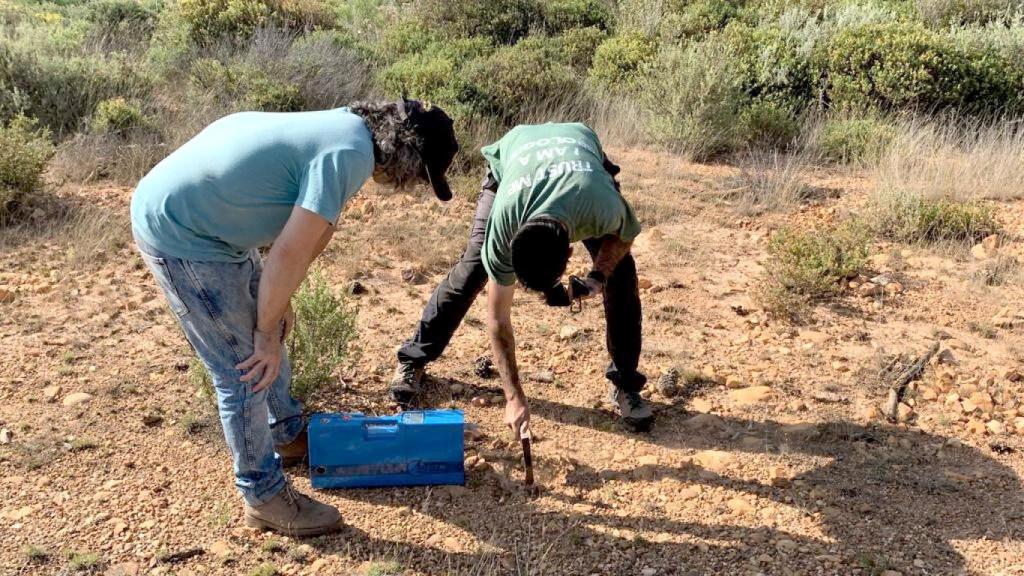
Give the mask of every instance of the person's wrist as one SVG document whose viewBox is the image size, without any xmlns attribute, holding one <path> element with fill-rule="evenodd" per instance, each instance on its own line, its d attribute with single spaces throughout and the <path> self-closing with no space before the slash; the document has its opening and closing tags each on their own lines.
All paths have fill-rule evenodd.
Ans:
<svg viewBox="0 0 1024 576">
<path fill-rule="evenodd" d="M 280 338 L 280 327 L 268 330 L 262 328 L 258 326 L 255 331 L 257 335 L 261 337 L 269 340 L 278 339 Z"/>
</svg>

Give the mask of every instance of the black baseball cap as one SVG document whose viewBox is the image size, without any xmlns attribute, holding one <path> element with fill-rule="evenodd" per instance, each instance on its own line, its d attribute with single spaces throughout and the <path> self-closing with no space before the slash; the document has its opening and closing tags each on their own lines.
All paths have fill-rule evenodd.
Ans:
<svg viewBox="0 0 1024 576">
<path fill-rule="evenodd" d="M 453 121 L 441 108 L 415 100 L 402 99 L 409 124 L 421 139 L 422 147 L 419 151 L 424 164 L 427 177 L 437 197 L 444 202 L 452 199 L 452 192 L 445 175 L 459 149 L 455 134 Z"/>
</svg>

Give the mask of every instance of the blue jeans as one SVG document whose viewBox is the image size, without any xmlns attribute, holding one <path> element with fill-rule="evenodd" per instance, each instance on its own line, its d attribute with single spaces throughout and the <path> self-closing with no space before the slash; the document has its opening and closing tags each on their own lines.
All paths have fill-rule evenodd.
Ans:
<svg viewBox="0 0 1024 576">
<path fill-rule="evenodd" d="M 280 374 L 269 389 L 254 394 L 251 384 L 240 382 L 241 372 L 234 367 L 253 354 L 253 333 L 256 323 L 258 289 L 262 268 L 260 257 L 255 250 L 241 263 L 190 261 L 167 256 L 135 236 L 142 257 L 165 296 L 186 337 L 212 378 L 225 438 L 232 455 L 236 485 L 246 501 L 255 506 L 270 500 L 286 483 L 280 459 L 273 447 L 293 441 L 303 429 L 302 405 L 290 395 L 290 367 L 286 354 L 282 358 Z"/>
</svg>

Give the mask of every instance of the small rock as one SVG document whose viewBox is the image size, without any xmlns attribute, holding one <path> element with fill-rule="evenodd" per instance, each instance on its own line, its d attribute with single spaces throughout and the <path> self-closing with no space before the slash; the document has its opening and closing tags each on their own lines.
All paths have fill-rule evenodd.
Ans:
<svg viewBox="0 0 1024 576">
<path fill-rule="evenodd" d="M 426 282 L 426 277 L 421 271 L 415 268 L 407 268 L 401 272 L 401 277 L 406 283 L 416 285 L 422 284 Z"/>
<path fill-rule="evenodd" d="M 791 480 L 787 474 L 785 468 L 781 466 L 774 466 L 769 469 L 769 483 L 773 486 L 781 488 L 788 488 L 791 484 Z"/>
<path fill-rule="evenodd" d="M 984 260 L 989 258 L 989 255 L 983 244 L 975 244 L 971 249 L 971 253 L 974 258 L 980 260 Z"/>
<path fill-rule="evenodd" d="M 894 570 L 884 570 L 881 574 L 880 576 L 903 576 L 901 572 Z"/>
<path fill-rule="evenodd" d="M 559 335 L 559 339 L 563 341 L 571 340 L 580 334 L 580 329 L 574 326 L 569 325 L 565 325 L 560 328 Z"/>
<path fill-rule="evenodd" d="M 643 290 L 650 289 L 653 285 L 652 281 L 641 276 L 638 280 L 638 287 Z"/>
<path fill-rule="evenodd" d="M 160 425 L 163 421 L 163 417 L 157 414 L 149 414 L 142 417 L 142 421 L 145 426 L 150 427 L 154 427 Z"/>
<path fill-rule="evenodd" d="M 767 386 L 752 386 L 750 387 L 737 389 L 729 391 L 729 398 L 734 402 L 741 405 L 750 405 L 759 403 L 767 399 L 772 393 L 772 389 Z"/>
<path fill-rule="evenodd" d="M 553 383 L 555 380 L 555 376 L 553 372 L 549 371 L 538 371 L 530 375 L 530 379 L 536 382 L 541 383 Z"/>
<path fill-rule="evenodd" d="M 229 544 L 223 540 L 218 540 L 209 546 L 208 551 L 215 556 L 223 559 L 232 555 L 232 550 Z"/>
<path fill-rule="evenodd" d="M 984 413 L 988 414 L 993 412 L 995 405 L 992 397 L 988 392 L 978 391 L 970 395 L 968 401 L 970 402 Z"/>
<path fill-rule="evenodd" d="M 138 562 L 125 562 L 110 566 L 104 573 L 105 576 L 137 576 L 142 568 Z"/>
<path fill-rule="evenodd" d="M 662 395 L 668 398 L 675 396 L 678 392 L 679 371 L 674 368 L 670 368 L 664 372 L 657 382 L 657 389 Z"/>
<path fill-rule="evenodd" d="M 648 567 L 641 569 L 641 575 L 644 576 L 654 576 L 657 574 L 657 570 L 653 568 Z"/>
<path fill-rule="evenodd" d="M 62 391 L 62 387 L 59 385 L 51 385 L 43 389 L 43 397 L 46 402 L 55 402 L 57 398 Z"/>
<path fill-rule="evenodd" d="M 0 430 L 0 445 L 4 445 L 12 443 L 13 438 L 13 432 L 5 427 Z"/>
<path fill-rule="evenodd" d="M 857 293 L 863 297 L 875 297 L 881 295 L 884 291 L 884 287 L 871 282 L 867 282 L 860 285 L 857 289 Z"/>
<path fill-rule="evenodd" d="M 959 365 L 960 363 L 950 349 L 943 349 L 940 353 L 936 355 L 936 363 L 940 364 L 955 365 Z"/>
<path fill-rule="evenodd" d="M 871 405 L 866 407 L 861 411 L 860 416 L 863 420 L 871 421 L 876 420 L 881 417 L 881 412 L 875 405 Z"/>
<path fill-rule="evenodd" d="M 744 383 L 742 379 L 735 375 L 730 375 L 725 378 L 725 383 L 727 388 L 734 389 L 744 388 Z"/>
<path fill-rule="evenodd" d="M 827 403 L 842 403 L 846 401 L 845 397 L 837 393 L 820 390 L 812 392 L 812 398 L 818 402 Z"/>
<path fill-rule="evenodd" d="M 12 290 L 4 287 L 0 287 L 0 304 L 10 303 L 14 301 L 16 297 L 16 293 Z"/>
<path fill-rule="evenodd" d="M 913 408 L 906 404 L 901 402 L 898 406 L 897 411 L 897 422 L 908 422 L 913 419 L 915 413 Z"/>
<path fill-rule="evenodd" d="M 353 280 L 348 286 L 347 290 L 350 295 L 360 295 L 365 294 L 369 291 L 364 284 L 357 280 Z"/>
<path fill-rule="evenodd" d="M 484 379 L 489 379 L 495 376 L 495 370 L 490 355 L 483 355 L 474 360 L 474 374 L 478 377 Z"/>
<path fill-rule="evenodd" d="M 888 295 L 895 295 L 903 293 L 905 289 L 902 283 L 894 281 L 888 284 L 884 287 L 884 293 Z"/>
<path fill-rule="evenodd" d="M 1006 433 L 1006 426 L 1001 422 L 997 420 L 992 420 L 986 423 L 986 428 L 991 434 L 996 435 L 1002 435 Z"/>
<path fill-rule="evenodd" d="M 978 418 L 972 418 L 968 420 L 966 425 L 966 429 L 969 433 L 976 434 L 985 434 L 987 428 L 984 421 Z"/>
<path fill-rule="evenodd" d="M 479 407 L 485 407 L 489 405 L 488 399 L 480 395 L 475 397 L 470 400 L 472 404 Z"/>
<path fill-rule="evenodd" d="M 1011 382 L 1017 382 L 1021 381 L 1023 377 L 1019 371 L 1015 368 L 1011 367 L 1007 367 L 1002 369 L 999 374 L 1001 378 Z"/>
<path fill-rule="evenodd" d="M 454 396 L 458 396 L 465 392 L 465 387 L 460 383 L 452 383 L 449 387 L 450 393 Z"/>
<path fill-rule="evenodd" d="M 685 427 L 693 429 L 716 428 L 724 426 L 724 423 L 721 418 L 712 414 L 702 413 L 693 416 L 684 422 Z"/>
<path fill-rule="evenodd" d="M 707 450 L 698 453 L 694 456 L 694 460 L 702 467 L 707 470 L 714 472 L 720 472 L 724 471 L 734 462 L 735 458 L 731 453 L 723 451 L 713 450 Z"/>
<path fill-rule="evenodd" d="M 696 412 L 707 413 L 713 411 L 713 404 L 709 401 L 703 398 L 696 398 L 690 401 L 690 409 Z"/>
<path fill-rule="evenodd" d="M 93 395 L 83 392 L 77 392 L 68 395 L 63 399 L 62 404 L 67 407 L 74 406 L 89 402 L 93 397 Z"/>
<path fill-rule="evenodd" d="M 776 544 L 777 549 L 786 554 L 790 554 L 797 551 L 798 545 L 795 541 L 788 539 L 780 539 Z"/>
<path fill-rule="evenodd" d="M 754 507 L 745 500 L 740 498 L 732 498 L 727 503 L 728 508 L 736 515 L 750 515 L 755 511 Z"/>
</svg>

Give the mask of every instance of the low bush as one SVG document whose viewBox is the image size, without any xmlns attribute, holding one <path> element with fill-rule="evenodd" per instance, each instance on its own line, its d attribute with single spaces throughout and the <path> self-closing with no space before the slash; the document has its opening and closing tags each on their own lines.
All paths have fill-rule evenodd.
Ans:
<svg viewBox="0 0 1024 576">
<path fill-rule="evenodd" d="M 933 27 L 942 28 L 972 24 L 982 24 L 1008 20 L 1021 11 L 1024 5 L 1020 0 L 915 0 L 914 4 L 922 20 Z"/>
<path fill-rule="evenodd" d="M 668 1 L 667 12 L 663 17 L 659 30 L 659 37 L 664 41 L 674 43 L 684 43 L 694 38 L 698 38 L 712 31 L 722 29 L 729 21 L 737 16 L 739 12 L 738 2 L 725 0 L 701 0 L 694 2 L 689 2 L 681 0 Z"/>
<path fill-rule="evenodd" d="M 340 293 L 334 291 L 328 282 L 318 271 L 314 271 L 303 284 L 293 298 L 293 306 L 296 318 L 295 326 L 288 341 L 292 372 L 292 392 L 300 399 L 307 398 L 330 380 L 333 373 L 348 355 L 350 341 L 356 336 L 355 313 L 346 303 Z"/>
<path fill-rule="evenodd" d="M 467 90 L 464 101 L 475 114 L 493 117 L 505 123 L 513 123 L 523 112 L 532 107 L 561 103 L 576 98 L 578 88 L 573 71 L 567 65 L 548 59 L 543 47 L 521 43 L 501 48 L 488 56 L 478 59 L 471 64 L 467 72 Z"/>
<path fill-rule="evenodd" d="M 920 243 L 957 244 L 968 246 L 999 230 L 994 210 L 990 205 L 979 201 L 958 201 L 945 198 L 932 198 L 918 193 L 899 190 L 880 190 L 873 193 L 869 213 L 869 221 L 877 233 L 891 240 L 909 243 Z"/>
<path fill-rule="evenodd" d="M 90 124 L 91 132 L 99 134 L 114 134 L 123 136 L 132 130 L 145 127 L 147 121 L 138 103 L 119 97 L 102 101 L 97 105 Z"/>
<path fill-rule="evenodd" d="M 17 117 L 9 122 L 6 126 L 0 127 L 0 224 L 6 223 L 28 196 L 41 190 L 43 173 L 54 150 L 48 130 L 40 127 L 36 121 L 23 117 Z"/>
<path fill-rule="evenodd" d="M 566 31 L 557 38 L 563 61 L 575 68 L 585 72 L 591 67 L 597 49 L 608 37 L 605 31 L 596 27 L 589 27 L 585 28 L 574 28 Z"/>
<path fill-rule="evenodd" d="M 640 86 L 640 98 L 644 106 L 645 123 L 649 138 L 668 148 L 686 153 L 699 161 L 734 149 L 737 144 L 737 128 L 746 97 L 742 89 L 742 77 L 738 76 L 734 56 L 727 46 L 719 42 L 701 42 L 682 48 L 668 48 L 662 52 L 652 70 Z"/>
<path fill-rule="evenodd" d="M 870 117 L 865 118 L 831 119 L 824 123 L 817 137 L 817 146 L 824 158 L 833 162 L 853 164 L 863 164 L 876 161 L 890 145 L 895 135 L 895 129 L 884 121 Z"/>
<path fill-rule="evenodd" d="M 971 112 L 998 110 L 1008 101 L 1017 97 L 1018 79 L 1013 64 L 992 51 L 971 52 L 958 45 L 950 35 L 928 29 L 921 24 L 896 22 L 884 24 L 874 24 L 839 30 L 830 42 L 823 56 L 825 70 L 829 83 L 828 96 L 833 105 L 842 109 L 862 110 L 868 108 L 919 110 L 925 112 L 951 108 Z"/>
<path fill-rule="evenodd" d="M 460 2 L 452 2 L 448 0 L 421 0 L 415 9 L 419 10 L 421 26 L 438 31 L 442 36 L 453 39 L 480 36 L 487 38 L 495 44 L 508 45 L 515 43 L 529 34 L 531 28 L 539 24 L 540 9 L 537 0 L 467 0 Z"/>
<path fill-rule="evenodd" d="M 190 73 L 190 79 L 193 86 L 208 97 L 220 102 L 229 109 L 284 112 L 300 110 L 304 107 L 299 87 L 254 66 L 229 66 L 208 57 L 194 61 Z"/>
<path fill-rule="evenodd" d="M 740 115 L 740 125 L 738 129 L 740 138 L 747 143 L 756 147 L 765 148 L 785 149 L 791 145 L 800 133 L 801 125 L 795 114 L 784 106 L 769 101 L 758 101 L 743 109 Z"/>
<path fill-rule="evenodd" d="M 568 30 L 592 27 L 605 31 L 614 29 L 614 15 L 608 3 L 604 0 L 543 0 L 541 4 L 541 11 L 544 30 L 550 34 L 560 34 Z"/>
<path fill-rule="evenodd" d="M 729 25 L 720 33 L 721 41 L 726 42 L 735 56 L 736 73 L 742 77 L 744 92 L 752 98 L 773 102 L 798 112 L 817 103 L 822 89 L 814 61 L 814 54 L 818 41 L 813 22 L 787 27 L 773 25 L 751 26 L 744 23 L 736 22 Z"/>
<path fill-rule="evenodd" d="M 769 312 L 778 316 L 799 316 L 808 304 L 838 294 L 844 289 L 843 280 L 856 276 L 865 266 L 868 258 L 870 235 L 868 229 L 859 221 L 849 221 L 829 230 L 818 229 L 802 231 L 786 228 L 779 230 L 769 239 L 768 258 L 765 264 L 765 280 L 756 296 L 760 304 Z"/>
<path fill-rule="evenodd" d="M 329 27 L 335 23 L 336 15 L 327 4 L 318 0 L 180 0 L 181 14 L 194 41 L 208 45 L 223 39 L 235 42 L 247 40 L 256 29 L 268 27 L 277 27 L 295 30 L 308 30 Z"/>
<path fill-rule="evenodd" d="M 88 4 L 88 14 L 87 18 L 92 25 L 91 38 L 104 51 L 133 48 L 142 44 L 148 40 L 156 28 L 158 17 L 157 6 L 135 0 L 99 0 Z"/>
<path fill-rule="evenodd" d="M 588 78 L 589 83 L 598 89 L 614 93 L 627 93 L 636 89 L 649 71 L 657 57 L 657 43 L 644 35 L 634 32 L 628 32 L 607 39 L 596 48 Z"/>
</svg>

